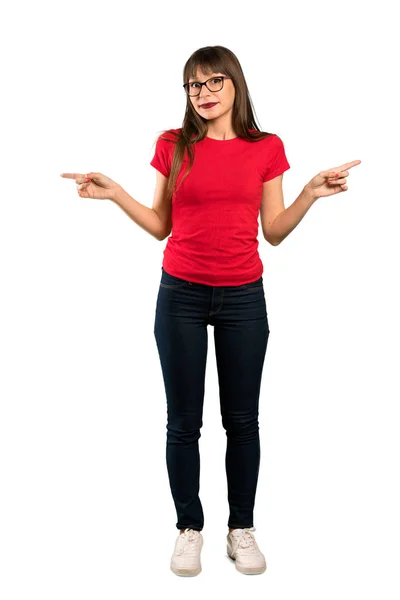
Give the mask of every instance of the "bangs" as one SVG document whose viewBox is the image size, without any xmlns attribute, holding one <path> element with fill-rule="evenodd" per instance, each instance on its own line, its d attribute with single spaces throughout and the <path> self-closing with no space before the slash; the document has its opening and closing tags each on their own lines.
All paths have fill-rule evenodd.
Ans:
<svg viewBox="0 0 400 600">
<path fill-rule="evenodd" d="M 222 62 L 219 57 L 215 56 L 216 57 L 205 57 L 189 68 L 191 75 L 188 77 L 195 80 L 197 76 L 196 70 L 197 71 L 198 67 L 206 76 L 210 76 L 214 73 L 224 73 L 225 71 L 223 67 Z"/>
</svg>

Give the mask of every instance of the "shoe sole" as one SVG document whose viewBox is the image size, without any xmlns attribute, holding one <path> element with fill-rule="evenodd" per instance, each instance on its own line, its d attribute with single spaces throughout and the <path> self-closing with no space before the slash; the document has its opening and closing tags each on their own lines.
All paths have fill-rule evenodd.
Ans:
<svg viewBox="0 0 400 600">
<path fill-rule="evenodd" d="M 185 577 L 197 576 L 202 570 L 201 566 L 195 569 L 181 569 L 174 567 L 171 563 L 170 567 L 173 573 L 179 576 L 187 576 Z"/>
<path fill-rule="evenodd" d="M 238 571 L 243 574 L 250 574 L 248 575 L 257 574 L 261 574 L 265 572 L 267 568 L 267 567 L 266 563 L 264 566 L 260 567 L 244 567 L 239 564 L 234 557 L 232 557 L 228 552 L 228 556 L 235 564 L 235 566 Z"/>
</svg>

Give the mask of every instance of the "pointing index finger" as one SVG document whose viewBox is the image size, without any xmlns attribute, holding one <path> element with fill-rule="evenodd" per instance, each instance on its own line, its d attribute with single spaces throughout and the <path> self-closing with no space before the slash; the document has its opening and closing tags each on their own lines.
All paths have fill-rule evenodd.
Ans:
<svg viewBox="0 0 400 600">
<path fill-rule="evenodd" d="M 337 168 L 338 171 L 342 171 L 347 170 L 361 163 L 361 160 L 356 160 L 348 163 L 346 163 L 342 165 Z"/>
<path fill-rule="evenodd" d="M 71 173 L 62 173 L 60 176 L 64 178 L 68 178 L 73 179 L 81 178 L 81 177 L 85 178 L 86 176 L 85 174 Z"/>
</svg>

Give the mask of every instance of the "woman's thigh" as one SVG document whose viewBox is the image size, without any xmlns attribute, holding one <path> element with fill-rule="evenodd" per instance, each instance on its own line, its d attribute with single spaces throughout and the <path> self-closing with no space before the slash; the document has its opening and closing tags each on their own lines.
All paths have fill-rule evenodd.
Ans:
<svg viewBox="0 0 400 600">
<path fill-rule="evenodd" d="M 242 418 L 252 415 L 258 414 L 259 397 L 264 363 L 269 335 L 269 327 L 262 278 L 256 282 L 242 286 L 237 286 L 230 288 L 225 288 L 222 306 L 218 313 L 214 318 L 214 335 L 221 407 L 221 415 Z"/>
<path fill-rule="evenodd" d="M 171 276 L 163 270 L 157 300 L 154 330 L 163 376 L 170 420 L 179 420 L 183 428 L 201 426 L 204 397 L 206 364 L 208 345 L 207 323 L 198 302 L 194 302 L 189 287 L 189 283 L 182 279 Z"/>
</svg>

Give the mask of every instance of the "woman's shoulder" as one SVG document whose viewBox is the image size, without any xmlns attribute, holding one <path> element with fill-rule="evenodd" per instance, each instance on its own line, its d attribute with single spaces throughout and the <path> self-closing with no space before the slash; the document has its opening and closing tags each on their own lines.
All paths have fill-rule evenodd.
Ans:
<svg viewBox="0 0 400 600">
<path fill-rule="evenodd" d="M 255 134 L 256 138 L 258 136 L 260 136 L 261 139 L 268 139 L 272 138 L 277 137 L 277 134 L 269 132 L 257 130 L 258 129 L 253 128 L 248 130 L 250 134 Z"/>
<path fill-rule="evenodd" d="M 166 141 L 175 142 L 179 136 L 181 131 L 182 131 L 182 128 L 171 128 L 166 130 L 165 130 L 159 135 L 158 139 L 162 139 Z"/>
</svg>

